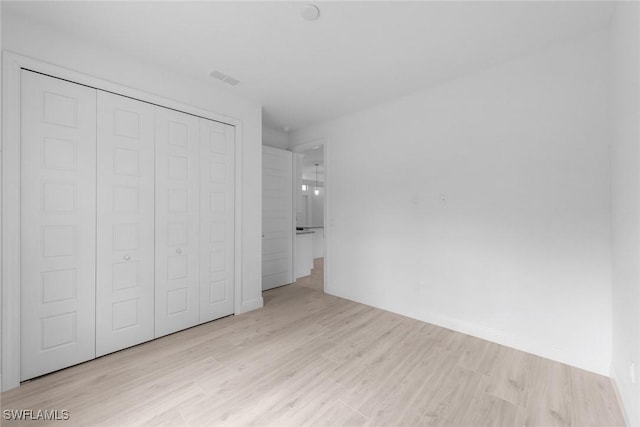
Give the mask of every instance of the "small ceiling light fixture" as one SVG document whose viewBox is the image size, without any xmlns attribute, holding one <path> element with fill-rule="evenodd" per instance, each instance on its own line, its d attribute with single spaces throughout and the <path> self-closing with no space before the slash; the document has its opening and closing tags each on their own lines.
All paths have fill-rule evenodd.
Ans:
<svg viewBox="0 0 640 427">
<path fill-rule="evenodd" d="M 283 130 L 284 132 L 288 132 L 290 131 L 290 127 L 286 126 L 284 128 L 283 126 Z"/>
<path fill-rule="evenodd" d="M 315 163 L 315 170 L 316 168 L 315 175 L 315 186 L 314 193 L 317 197 L 320 193 L 320 191 L 318 185 L 318 169 L 319 163 Z"/>
<path fill-rule="evenodd" d="M 310 21 L 314 21 L 318 19 L 320 15 L 320 11 L 318 7 L 312 4 L 308 4 L 303 7 L 301 11 L 301 15 L 305 20 Z"/>
</svg>

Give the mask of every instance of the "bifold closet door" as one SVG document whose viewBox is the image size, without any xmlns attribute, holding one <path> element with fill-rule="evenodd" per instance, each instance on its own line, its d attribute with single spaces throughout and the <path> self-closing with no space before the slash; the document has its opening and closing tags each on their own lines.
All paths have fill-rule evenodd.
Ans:
<svg viewBox="0 0 640 427">
<path fill-rule="evenodd" d="M 96 90 L 83 86 L 27 71 L 22 71 L 21 124 L 21 381 L 95 358 L 95 258 L 96 178 Z"/>
<path fill-rule="evenodd" d="M 98 90 L 97 97 L 97 236 L 96 355 L 101 356 L 154 338 L 154 189 L 155 179 L 154 146 L 155 142 L 154 115 L 155 107 L 150 104 Z"/>
<path fill-rule="evenodd" d="M 198 324 L 199 320 L 199 184 L 198 172 L 199 162 L 199 121 L 197 117 L 156 106 L 155 110 L 156 150 L 156 231 L 155 260 L 156 264 L 155 287 L 155 337 L 165 335 Z"/>
<path fill-rule="evenodd" d="M 200 288 L 200 322 L 210 321 L 233 313 L 234 291 L 234 183 L 235 127 L 206 119 L 200 119 Z"/>
</svg>

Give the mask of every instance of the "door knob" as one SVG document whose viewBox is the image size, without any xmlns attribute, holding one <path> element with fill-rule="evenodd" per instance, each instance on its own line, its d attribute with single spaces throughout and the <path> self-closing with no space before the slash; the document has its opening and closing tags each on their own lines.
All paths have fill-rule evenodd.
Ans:
<svg viewBox="0 0 640 427">
<path fill-rule="evenodd" d="M 128 255 L 124 255 L 123 259 L 124 257 L 124 261 L 125 260 L 127 261 L 131 259 L 130 255 L 126 254 Z"/>
<path fill-rule="evenodd" d="M 177 248 L 176 251 L 177 254 L 181 254 L 182 252 L 183 251 L 179 248 Z"/>
</svg>

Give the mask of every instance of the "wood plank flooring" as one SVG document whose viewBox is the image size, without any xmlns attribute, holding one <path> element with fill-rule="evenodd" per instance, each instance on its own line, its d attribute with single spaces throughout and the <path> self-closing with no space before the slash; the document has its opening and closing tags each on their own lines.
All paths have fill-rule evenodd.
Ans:
<svg viewBox="0 0 640 427">
<path fill-rule="evenodd" d="M 265 307 L 245 315 L 228 317 L 33 380 L 0 395 L 1 409 L 69 410 L 70 420 L 52 424 L 87 426 L 200 426 L 212 425 L 253 426 L 475 426 L 624 426 L 610 379 L 462 334 L 322 293 L 321 259 L 311 275 L 291 285 L 264 292 Z M 45 421 L 15 422 L 2 421 L 2 425 L 49 425 Z"/>
</svg>

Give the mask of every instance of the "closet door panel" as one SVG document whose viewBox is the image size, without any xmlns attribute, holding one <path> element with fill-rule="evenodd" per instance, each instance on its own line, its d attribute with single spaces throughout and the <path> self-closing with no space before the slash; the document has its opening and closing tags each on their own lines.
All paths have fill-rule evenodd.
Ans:
<svg viewBox="0 0 640 427">
<path fill-rule="evenodd" d="M 234 196 L 235 182 L 234 156 L 235 150 L 235 130 L 233 126 L 205 119 L 200 119 L 200 277 L 200 322 L 210 321 L 233 313 L 234 291 L 234 210 L 235 200 Z"/>
<path fill-rule="evenodd" d="M 155 336 L 162 336 L 197 324 L 199 319 L 199 181 L 198 177 L 199 131 L 199 119 L 190 115 L 163 108 L 156 107 L 156 255 Z"/>
<path fill-rule="evenodd" d="M 96 123 L 96 90 L 28 71 L 22 71 L 21 124 L 21 381 L 91 359 L 95 357 L 95 295 Z"/>
<path fill-rule="evenodd" d="M 101 356 L 154 338 L 154 185 L 155 181 L 154 144 L 154 105 L 98 90 L 97 125 L 98 151 L 97 180 L 97 250 L 96 355 Z"/>
</svg>

